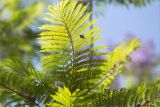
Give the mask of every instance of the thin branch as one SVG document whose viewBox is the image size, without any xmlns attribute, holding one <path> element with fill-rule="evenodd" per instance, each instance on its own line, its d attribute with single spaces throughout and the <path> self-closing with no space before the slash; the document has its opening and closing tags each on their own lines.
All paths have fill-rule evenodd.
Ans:
<svg viewBox="0 0 160 107">
<path fill-rule="evenodd" d="M 154 102 L 153 101 L 154 99 L 150 99 L 152 100 L 148 100 L 143 103 L 144 104 L 137 104 L 132 107 L 140 107 L 147 106 L 151 106 L 147 104 Z M 155 99 L 156 99 L 160 98 L 160 96 L 157 96 Z"/>
<path fill-rule="evenodd" d="M 72 38 L 71 31 L 70 31 L 66 21 L 63 17 L 62 15 L 61 19 L 62 17 L 63 22 L 68 34 L 68 36 L 70 40 L 71 45 L 72 57 L 72 67 L 71 76 L 71 80 L 70 87 L 69 85 L 71 92 L 72 90 L 71 88 L 72 86 L 73 75 L 72 72 L 73 74 L 75 67 L 74 69 L 75 61 L 75 53 L 74 44 Z"/>
<path fill-rule="evenodd" d="M 105 77 L 96 84 L 91 88 L 89 89 L 85 92 L 79 96 L 78 97 L 82 96 L 88 93 L 98 86 L 99 85 L 111 75 L 111 73 L 113 73 L 119 66 L 119 65 L 123 63 L 124 62 L 120 62 L 120 63 L 115 65 L 105 76 Z"/>
<path fill-rule="evenodd" d="M 75 59 L 75 51 L 73 42 L 71 33 L 68 26 L 66 21 L 63 17 L 62 15 L 61 19 L 62 18 L 64 25 L 65 29 L 66 28 L 68 35 L 68 36 L 70 40 L 72 53 L 72 65 L 74 65 Z"/>
<path fill-rule="evenodd" d="M 146 101 L 142 104 L 138 104 L 133 107 L 137 107 L 148 106 L 146 105 L 152 101 Z"/>
<path fill-rule="evenodd" d="M 93 17 L 93 1 L 91 0 L 89 0 L 89 12 L 91 12 L 92 13 L 89 18 L 89 21 L 92 21 Z M 94 44 L 92 43 L 90 47 L 93 48 Z M 91 25 L 90 28 L 91 30 L 93 27 L 93 25 Z M 91 41 L 92 42 L 94 38 L 92 36 Z M 91 51 L 91 53 L 92 53 L 92 52 Z"/>
<path fill-rule="evenodd" d="M 13 89 L 2 84 L 0 84 L 0 86 L 1 86 L 6 89 L 15 93 L 20 96 L 24 98 L 33 104 L 34 104 L 39 107 L 40 107 L 39 104 L 35 103 L 35 98 L 31 97 L 32 96 L 27 96 Z"/>
</svg>

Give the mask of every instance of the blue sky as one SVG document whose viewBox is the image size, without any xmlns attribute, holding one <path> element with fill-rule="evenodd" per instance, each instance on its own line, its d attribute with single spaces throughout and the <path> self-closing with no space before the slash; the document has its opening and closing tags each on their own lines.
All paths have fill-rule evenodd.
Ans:
<svg viewBox="0 0 160 107">
<path fill-rule="evenodd" d="M 102 30 L 102 35 L 106 37 L 99 43 L 106 44 L 108 43 L 106 42 L 112 42 L 110 41 L 116 42 L 120 42 L 124 40 L 125 39 L 125 35 L 129 33 L 133 33 L 135 35 L 139 38 L 140 38 L 142 42 L 148 40 L 152 39 L 154 42 L 156 46 L 156 52 L 159 53 L 160 53 L 160 2 L 156 1 L 155 0 L 152 4 L 142 8 L 137 8 L 133 6 L 131 6 L 128 8 L 124 6 L 106 5 L 102 11 L 103 12 L 103 16 L 98 17 L 100 18 L 97 24 Z"/>
</svg>

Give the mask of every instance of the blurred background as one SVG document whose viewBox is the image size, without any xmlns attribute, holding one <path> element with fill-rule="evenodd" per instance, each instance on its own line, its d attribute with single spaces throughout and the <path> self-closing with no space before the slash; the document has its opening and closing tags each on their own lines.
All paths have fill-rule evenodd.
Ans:
<svg viewBox="0 0 160 107">
<path fill-rule="evenodd" d="M 99 22 L 95 25 L 99 26 L 102 31 L 101 35 L 105 38 L 97 43 L 98 44 L 105 45 L 109 46 L 108 51 L 112 51 L 118 44 L 129 39 L 134 38 L 139 38 L 141 42 L 141 45 L 138 50 L 132 53 L 131 57 L 126 65 L 123 70 L 123 74 L 117 77 L 112 86 L 112 88 L 131 87 L 145 81 L 149 83 L 155 81 L 160 78 L 160 0 L 79 0 L 79 2 L 89 3 L 88 11 L 90 11 L 93 13 L 90 19 L 95 18 L 99 18 Z M 44 23 L 43 18 L 46 14 L 48 5 L 52 5 L 59 0 L 0 0 L 0 62 L 4 60 L 11 57 L 20 57 L 22 60 L 33 63 L 37 69 L 41 69 L 39 59 L 42 55 L 38 52 L 40 47 L 37 40 L 39 31 L 38 27 Z"/>
</svg>

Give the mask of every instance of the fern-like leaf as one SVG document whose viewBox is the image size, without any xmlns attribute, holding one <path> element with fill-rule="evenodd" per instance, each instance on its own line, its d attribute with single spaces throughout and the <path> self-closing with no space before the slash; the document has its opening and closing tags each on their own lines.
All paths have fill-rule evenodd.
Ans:
<svg viewBox="0 0 160 107">
<path fill-rule="evenodd" d="M 106 60 L 96 57 L 102 57 L 108 54 L 102 50 L 107 48 L 104 46 L 100 46 L 90 47 L 91 44 L 95 42 L 102 37 L 97 35 L 101 32 L 100 31 L 97 26 L 89 29 L 92 25 L 96 23 L 96 20 L 89 21 L 89 16 L 90 18 L 91 13 L 86 13 L 87 6 L 85 6 L 82 4 L 78 4 L 76 0 L 62 0 L 58 5 L 54 6 L 49 6 L 49 11 L 48 15 L 51 17 L 44 18 L 52 24 L 40 26 L 40 29 L 44 31 L 40 34 L 41 46 L 41 52 L 44 52 L 48 54 L 41 58 L 42 64 L 48 75 L 48 78 L 50 78 L 50 82 L 54 82 L 56 85 L 61 87 L 64 86 L 68 87 L 71 92 L 75 91 L 77 89 L 83 90 L 87 89 L 88 91 L 85 93 L 92 91 L 94 88 L 99 87 L 102 89 L 105 87 L 107 87 L 111 80 L 120 72 L 119 70 L 123 65 L 126 61 L 126 57 L 128 57 L 131 52 L 137 47 L 139 43 L 137 39 L 122 43 L 120 46 L 116 47 L 114 51 L 107 56 Z"/>
<path fill-rule="evenodd" d="M 149 86 L 148 86 L 145 84 L 144 83 L 134 88 L 130 89 L 124 89 L 117 90 L 105 89 L 104 93 L 99 95 L 95 97 L 94 95 L 94 99 L 95 98 L 93 102 L 95 107 L 159 107 L 160 91 L 160 81 L 156 82 L 156 83 Z"/>
<path fill-rule="evenodd" d="M 5 106 L 13 104 L 16 105 L 16 104 L 23 105 L 38 105 L 38 103 L 44 100 L 46 96 L 48 91 L 47 89 L 47 85 L 45 85 L 44 78 L 41 73 L 36 70 L 35 69 L 31 64 L 23 63 L 20 59 L 16 58 L 11 58 L 13 59 L 6 59 L 5 61 L 1 62 L 0 63 L 0 102 L 4 103 L 7 105 Z M 45 97 L 44 96 L 45 94 Z"/>
<path fill-rule="evenodd" d="M 100 52 L 98 51 L 93 54 L 89 52 L 100 49 L 104 49 L 104 46 L 91 48 L 90 45 L 95 42 L 101 38 L 101 36 L 96 36 L 99 34 L 100 30 L 96 27 L 93 28 L 89 30 L 90 26 L 91 26 L 96 23 L 96 20 L 88 21 L 89 17 L 90 17 L 91 13 L 85 13 L 86 9 L 87 11 L 87 6 L 83 6 L 83 4 L 77 4 L 77 0 L 65 0 L 60 2 L 57 6 L 49 6 L 50 13 L 49 11 L 48 15 L 51 17 L 44 19 L 46 20 L 52 23 L 53 24 L 48 25 L 44 25 L 40 27 L 41 30 L 45 30 L 40 34 L 41 45 L 42 44 L 41 48 L 41 52 L 45 52 L 50 53 L 42 58 L 42 64 L 44 68 L 53 79 L 50 80 L 54 81 L 58 81 L 56 83 L 60 86 L 66 85 L 71 91 L 73 91 L 78 88 L 81 89 L 85 88 L 89 86 L 87 80 L 96 78 L 97 76 L 93 74 L 99 74 L 101 71 L 97 69 L 99 65 L 104 61 L 102 60 L 98 60 L 98 59 L 91 61 L 88 59 L 91 57 L 96 57 L 101 56 L 107 54 L 104 52 Z M 81 38 L 80 35 L 84 35 L 84 38 Z M 91 38 L 94 38 L 92 42 Z M 80 80 L 84 80 L 83 82 Z M 88 68 L 93 68 L 91 69 Z M 94 77 L 91 76 L 93 75 Z"/>
<path fill-rule="evenodd" d="M 79 97 L 77 96 L 81 93 L 79 89 L 75 90 L 72 94 L 68 88 L 64 87 L 65 88 L 59 88 L 55 95 L 51 95 L 51 96 L 54 100 L 54 101 L 53 103 L 49 103 L 48 106 L 53 107 L 81 107 L 87 104 L 88 106 L 87 107 L 92 104 L 88 104 L 86 102 L 82 102 L 83 97 Z"/>
<path fill-rule="evenodd" d="M 135 39 L 128 41 L 121 44 L 114 49 L 112 53 L 107 56 L 106 60 L 103 64 L 100 69 L 105 72 L 103 73 L 102 78 L 101 80 L 100 78 L 99 87 L 103 88 L 101 87 L 107 88 L 105 87 L 109 85 L 107 84 L 110 84 L 113 79 L 121 72 L 121 69 L 125 63 L 126 63 L 127 59 L 131 53 L 132 52 L 139 46 L 139 40 Z"/>
</svg>

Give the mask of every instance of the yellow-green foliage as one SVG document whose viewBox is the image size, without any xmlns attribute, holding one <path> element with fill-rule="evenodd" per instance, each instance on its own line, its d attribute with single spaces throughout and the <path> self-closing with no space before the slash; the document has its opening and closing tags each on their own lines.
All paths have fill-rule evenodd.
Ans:
<svg viewBox="0 0 160 107">
<path fill-rule="evenodd" d="M 96 107 L 128 107 L 159 107 L 160 105 L 159 101 L 160 93 L 160 81 L 158 81 L 154 84 L 150 85 L 146 85 L 145 83 L 141 84 L 137 87 L 130 89 L 125 89 L 123 88 L 119 90 L 115 90 L 105 89 L 104 93 L 102 94 L 97 95 L 96 97 L 98 100 L 95 99 L 93 102 Z"/>
<path fill-rule="evenodd" d="M 160 93 L 160 81 L 156 82 L 156 84 L 153 84 L 149 86 L 148 86 L 144 83 L 137 87 L 131 89 L 127 89 L 123 88 L 119 90 L 117 90 L 105 89 L 103 93 L 94 94 L 87 98 L 86 95 L 80 96 L 81 93 L 84 93 L 77 90 L 71 94 L 70 90 L 68 88 L 64 87 L 64 89 L 60 88 L 58 90 L 55 95 L 51 95 L 55 102 L 48 104 L 49 106 L 54 107 L 144 107 L 142 106 L 149 107 L 159 107 L 160 105 L 159 101 Z M 92 100 L 88 100 L 89 98 Z M 85 96 L 87 99 L 86 101 Z"/>
<path fill-rule="evenodd" d="M 80 103 L 79 99 L 80 100 L 81 99 L 82 101 L 83 97 L 79 97 L 78 99 L 79 90 L 77 90 L 72 93 L 70 91 L 68 88 L 64 87 L 63 89 L 61 88 L 58 89 L 58 92 L 56 92 L 56 95 L 51 95 L 51 97 L 57 102 L 48 104 L 48 106 L 55 107 L 73 107 L 82 105 L 84 103 Z"/>
<path fill-rule="evenodd" d="M 89 60 L 92 55 L 92 57 L 96 57 L 107 54 L 104 52 L 100 52 L 97 50 L 101 49 L 105 49 L 105 46 L 102 46 L 90 47 L 91 44 L 103 37 L 98 35 L 100 31 L 98 27 L 93 27 L 93 28 L 89 30 L 90 26 L 96 23 L 96 20 L 89 21 L 89 16 L 90 18 L 91 13 L 85 13 L 87 9 L 87 6 L 83 6 L 83 4 L 77 4 L 77 1 L 72 1 L 64 0 L 57 5 L 55 6 L 49 6 L 49 11 L 48 15 L 51 16 L 44 19 L 52 23 L 50 24 L 41 26 L 40 29 L 44 31 L 40 34 L 41 45 L 42 44 L 41 48 L 41 52 L 45 52 L 50 53 L 41 58 L 42 64 L 45 70 L 49 73 L 51 78 L 54 77 L 52 80 L 56 80 L 58 85 L 64 85 L 68 87 L 72 90 L 74 90 L 78 88 L 85 88 L 89 86 L 88 79 L 90 80 L 95 78 L 101 71 L 96 69 L 100 66 L 99 65 L 104 61 L 99 59 L 95 59 Z M 80 35 L 84 35 L 84 38 L 81 38 Z M 90 76 L 95 73 L 94 77 Z M 92 54 L 91 51 L 96 51 Z M 94 39 L 91 41 L 92 37 Z"/>
<path fill-rule="evenodd" d="M 49 6 L 49 11 L 48 15 L 50 16 L 44 19 L 50 22 L 50 24 L 41 26 L 40 29 L 44 31 L 40 34 L 41 46 L 41 52 L 48 53 L 41 59 L 43 67 L 48 74 L 48 80 L 55 81 L 56 85 L 59 87 L 67 86 L 63 89 L 59 88 L 58 91 L 52 98 L 56 101 L 48 105 L 55 106 L 60 106 L 65 107 L 74 106 L 74 99 L 78 100 L 78 98 L 87 95 L 92 96 L 92 93 L 97 92 L 103 92 L 104 90 L 114 78 L 116 76 L 121 72 L 121 69 L 129 56 L 139 45 L 139 40 L 135 39 L 125 42 L 116 47 L 113 52 L 109 53 L 104 52 L 105 46 L 100 46 L 90 47 L 91 44 L 94 43 L 102 37 L 98 35 L 101 31 L 96 27 L 91 28 L 92 25 L 95 24 L 96 20 L 89 21 L 90 13 L 86 13 L 87 6 L 85 6 L 82 4 L 77 4 L 77 1 L 65 0 L 54 6 Z M 76 89 L 82 91 L 80 95 L 72 96 Z M 106 56 L 106 59 L 96 58 L 100 56 Z M 88 98 L 90 97 L 85 97 Z M 90 103 L 91 104 L 92 100 Z"/>
<path fill-rule="evenodd" d="M 129 58 L 130 53 L 135 50 L 135 48 L 139 46 L 139 41 L 136 39 L 126 42 L 123 43 L 118 46 L 114 49 L 112 53 L 110 53 L 107 57 L 105 62 L 104 60 L 103 67 L 102 65 L 100 69 L 105 72 L 102 75 L 102 79 L 100 79 L 100 82 L 101 84 L 100 87 L 101 85 L 105 88 L 111 81 L 112 80 L 113 80 L 116 75 L 117 77 L 117 73 L 118 75 L 121 71 L 120 69 L 122 68 L 124 63 L 126 63 L 127 59 L 128 56 Z"/>
<path fill-rule="evenodd" d="M 135 39 L 124 42 L 119 45 L 110 53 L 105 52 L 106 46 L 90 46 L 98 40 L 102 38 L 99 34 L 101 30 L 97 27 L 90 27 L 95 24 L 97 20 L 89 20 L 91 13 L 86 13 L 87 6 L 83 4 L 79 4 L 76 0 L 61 0 L 61 2 L 54 6 L 49 6 L 49 16 L 44 19 L 50 22 L 48 24 L 42 25 L 40 28 L 42 31 L 39 38 L 41 44 L 41 48 L 40 52 L 44 53 L 44 55 L 41 59 L 43 69 L 42 72 L 36 70 L 31 64 L 27 64 L 18 59 L 10 59 L 0 63 L 0 101 L 6 106 L 8 105 L 22 107 L 26 105 L 32 106 L 45 107 L 47 103 L 49 105 L 46 106 L 59 107 L 126 107 L 130 106 L 132 107 L 139 107 L 145 105 L 148 100 L 151 104 L 155 104 L 157 99 L 160 95 L 160 86 L 158 82 L 155 86 L 148 88 L 145 85 L 130 91 L 123 89 L 119 91 L 117 90 L 112 90 L 108 89 L 109 85 L 112 81 L 122 70 L 123 65 L 127 62 L 127 59 L 133 50 L 134 51 L 139 45 L 139 40 Z"/>
<path fill-rule="evenodd" d="M 119 73 L 119 68 L 121 68 L 122 64 L 126 62 L 126 57 L 128 57 L 131 52 L 139 45 L 139 41 L 136 39 L 125 42 L 120 45 L 111 53 L 107 55 L 105 51 L 104 53 L 105 46 L 100 46 L 90 47 L 90 45 L 100 39 L 103 36 L 99 36 L 100 31 L 98 27 L 94 27 L 90 29 L 91 26 L 96 23 L 96 20 L 89 21 L 89 16 L 90 18 L 91 13 L 86 13 L 87 6 L 85 6 L 82 4 L 77 4 L 77 1 L 73 0 L 73 1 L 69 0 L 65 0 L 54 6 L 49 6 L 49 11 L 48 15 L 50 16 L 44 19 L 50 22 L 50 24 L 41 26 L 40 28 L 44 32 L 40 33 L 41 47 L 41 52 L 49 53 L 41 58 L 42 65 L 49 75 L 50 81 L 56 81 L 57 86 L 64 86 L 68 87 L 72 91 L 79 89 L 83 90 L 86 89 L 91 90 L 95 87 L 107 87 L 108 83 Z M 107 57 L 105 60 L 97 57 L 104 56 L 106 55 Z M 83 38 L 80 36 L 84 36 Z"/>
<path fill-rule="evenodd" d="M 11 103 L 12 104 L 15 106 L 20 104 L 21 105 L 26 105 L 27 103 L 30 105 L 34 105 L 37 103 L 34 101 L 40 102 L 42 98 L 43 100 L 43 95 L 45 92 L 45 87 L 41 86 L 40 85 L 42 81 L 43 81 L 41 77 L 41 73 L 36 70 L 35 69 L 31 64 L 23 63 L 20 59 L 16 58 L 12 59 L 7 59 L 1 63 L 0 61 L 0 103 L 4 103 L 5 104 L 4 107 L 8 107 Z"/>
</svg>

